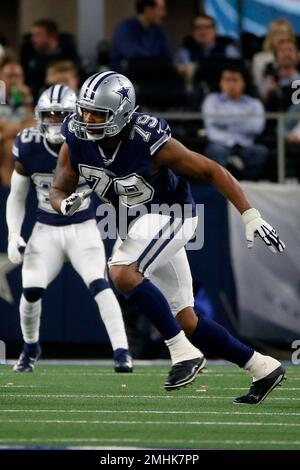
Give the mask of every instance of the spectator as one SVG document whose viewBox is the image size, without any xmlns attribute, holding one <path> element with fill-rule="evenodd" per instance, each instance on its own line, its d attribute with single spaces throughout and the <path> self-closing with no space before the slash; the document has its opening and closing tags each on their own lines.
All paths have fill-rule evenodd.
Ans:
<svg viewBox="0 0 300 470">
<path fill-rule="evenodd" d="M 138 0 L 136 3 L 136 16 L 122 21 L 117 27 L 113 36 L 111 51 L 111 66 L 113 70 L 119 71 L 123 71 L 124 63 L 130 59 L 139 58 L 163 58 L 172 59 L 172 53 L 168 38 L 162 26 L 160 25 L 166 13 L 165 6 L 165 0 Z"/>
<path fill-rule="evenodd" d="M 51 64 L 47 67 L 46 73 L 46 77 L 45 81 L 47 87 L 57 84 L 61 84 L 69 87 L 77 93 L 79 89 L 80 80 L 79 73 L 74 63 L 67 61 L 58 61 L 60 62 L 55 62 Z"/>
<path fill-rule="evenodd" d="M 177 57 L 177 66 L 179 71 L 185 75 L 188 84 L 191 84 L 196 65 L 208 60 L 213 59 L 215 65 L 215 59 L 236 59 L 240 57 L 239 52 L 233 41 L 219 37 L 217 33 L 215 21 L 213 18 L 204 14 L 201 14 L 194 18 L 192 28 L 192 33 L 183 40 L 183 46 L 179 51 Z"/>
<path fill-rule="evenodd" d="M 110 70 L 110 43 L 106 40 L 101 40 L 98 45 L 97 50 L 97 68 L 99 72 L 102 72 Z"/>
<path fill-rule="evenodd" d="M 265 101 L 266 107 L 269 111 L 286 111 L 292 103 L 291 96 L 294 90 L 291 86 L 293 81 L 300 79 L 300 74 L 298 70 L 299 62 L 299 52 L 296 45 L 293 41 L 285 39 L 279 42 L 275 50 L 275 64 L 270 66 L 267 72 L 267 75 L 261 87 L 261 98 Z"/>
<path fill-rule="evenodd" d="M 286 151 L 286 173 L 288 177 L 293 177 L 297 176 L 300 181 L 300 160 L 299 156 L 300 148 L 300 103 L 294 104 L 289 107 L 285 122 Z"/>
<path fill-rule="evenodd" d="M 10 45 L 8 43 L 5 37 L 0 33 L 0 67 L 5 64 L 3 63 L 12 62 L 17 62 L 18 60 L 19 55 L 16 49 Z"/>
<path fill-rule="evenodd" d="M 5 104 L 1 104 L 0 109 L 0 183 L 4 186 L 9 186 L 14 163 L 11 156 L 12 146 L 17 133 L 24 128 L 36 124 L 33 120 L 32 99 L 30 89 L 24 83 L 24 76 L 22 68 L 20 64 L 16 62 L 5 62 L 0 69 L 0 77 L 5 85 Z"/>
<path fill-rule="evenodd" d="M 268 33 L 263 44 L 263 50 L 255 54 L 253 58 L 252 69 L 253 78 L 257 87 L 262 83 L 264 77 L 264 73 L 267 65 L 275 62 L 275 57 L 274 53 L 280 41 L 287 39 L 296 42 L 296 38 L 292 26 L 287 19 L 280 18 L 271 22 L 269 26 Z"/>
<path fill-rule="evenodd" d="M 300 144 L 300 107 L 299 102 L 298 104 L 294 104 L 289 107 L 288 110 L 285 121 L 285 135 L 288 141 Z M 289 116 L 289 113 L 291 113 L 291 116 Z"/>
<path fill-rule="evenodd" d="M 50 63 L 62 60 L 69 60 L 75 63 L 79 63 L 78 55 L 71 35 L 64 34 L 59 34 L 56 23 L 48 19 L 42 19 L 35 22 L 32 27 L 30 41 L 24 44 L 21 53 L 21 61 L 25 72 L 26 82 L 31 88 L 35 102 L 41 89 L 45 83 L 45 75 L 47 67 Z"/>
<path fill-rule="evenodd" d="M 265 124 L 264 109 L 262 104 L 259 100 L 244 94 L 246 83 L 242 71 L 235 69 L 226 68 L 222 73 L 220 83 L 221 93 L 214 93 L 210 94 L 205 98 L 202 109 L 209 142 L 204 153 L 209 157 L 226 167 L 230 162 L 238 171 L 237 175 L 241 178 L 246 179 L 258 179 L 261 174 L 267 157 L 268 151 L 266 147 L 262 145 L 254 143 L 254 139 L 263 131 Z M 256 116 L 245 119 L 240 118 L 248 114 L 251 114 Z M 228 115 L 235 115 L 231 118 L 226 116 Z"/>
</svg>

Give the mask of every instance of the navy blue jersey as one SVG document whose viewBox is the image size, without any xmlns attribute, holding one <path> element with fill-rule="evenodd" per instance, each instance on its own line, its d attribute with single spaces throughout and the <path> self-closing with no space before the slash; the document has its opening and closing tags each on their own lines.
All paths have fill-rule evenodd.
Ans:
<svg viewBox="0 0 300 470">
<path fill-rule="evenodd" d="M 84 201 L 80 208 L 74 215 L 67 217 L 57 213 L 52 207 L 49 200 L 49 190 L 52 184 L 58 156 L 49 146 L 47 142 L 36 128 L 27 128 L 18 134 L 13 149 L 13 153 L 15 160 L 21 163 L 30 177 L 35 187 L 38 201 L 37 220 L 42 223 L 59 226 L 82 222 L 95 217 L 94 209 L 89 197 Z M 88 188 L 84 178 L 79 179 L 78 191 L 82 191 Z"/>
<path fill-rule="evenodd" d="M 166 168 L 162 169 L 156 174 L 152 175 L 154 160 L 158 153 L 171 137 L 171 132 L 166 120 L 148 114 L 134 113 L 131 122 L 131 129 L 129 135 L 123 138 L 113 153 L 104 152 L 97 141 L 79 140 L 74 133 L 72 123 L 73 117 L 68 117 L 63 126 L 63 133 L 69 146 L 71 162 L 75 171 L 86 179 L 89 185 L 103 201 L 109 202 L 115 206 L 118 215 L 120 204 L 129 208 L 137 208 L 144 204 L 148 212 L 155 212 L 156 206 L 164 204 L 170 206 L 178 203 L 182 208 L 185 204 L 189 206 L 189 215 L 195 215 L 195 205 L 191 194 L 189 185 L 186 180 L 175 175 L 171 170 Z M 129 218 L 128 223 L 133 219 Z"/>
</svg>

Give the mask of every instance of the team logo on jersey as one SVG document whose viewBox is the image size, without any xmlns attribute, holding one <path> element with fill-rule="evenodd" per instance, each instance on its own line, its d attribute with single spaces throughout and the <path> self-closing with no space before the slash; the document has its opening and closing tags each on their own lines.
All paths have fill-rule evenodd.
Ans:
<svg viewBox="0 0 300 470">
<path fill-rule="evenodd" d="M 129 97 L 129 92 L 130 88 L 128 87 L 123 86 L 118 90 L 114 90 L 114 92 L 120 95 L 121 99 L 120 106 L 126 99 L 128 102 L 132 102 L 131 101 Z"/>
</svg>

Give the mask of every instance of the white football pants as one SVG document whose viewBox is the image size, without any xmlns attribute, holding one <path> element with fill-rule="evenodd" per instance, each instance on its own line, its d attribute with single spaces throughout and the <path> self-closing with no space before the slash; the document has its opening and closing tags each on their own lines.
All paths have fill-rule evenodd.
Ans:
<svg viewBox="0 0 300 470">
<path fill-rule="evenodd" d="M 167 299 L 174 316 L 184 308 L 194 306 L 194 302 L 191 273 L 185 249 L 184 247 L 193 236 L 199 219 L 196 217 L 184 219 L 179 218 L 171 219 L 169 215 L 155 214 L 145 214 L 132 224 L 125 241 L 118 240 L 114 248 L 112 256 L 108 262 L 109 266 L 116 265 L 128 265 L 136 262 L 140 272 L 157 286 Z"/>
</svg>

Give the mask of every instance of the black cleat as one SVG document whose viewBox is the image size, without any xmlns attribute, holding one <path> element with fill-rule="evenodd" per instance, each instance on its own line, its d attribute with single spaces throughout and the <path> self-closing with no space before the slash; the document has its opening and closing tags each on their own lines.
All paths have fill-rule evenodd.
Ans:
<svg viewBox="0 0 300 470">
<path fill-rule="evenodd" d="M 187 360 L 183 361 L 172 366 L 164 386 L 167 391 L 171 391 L 177 389 L 193 382 L 200 370 L 204 368 L 207 360 L 203 356 L 195 359 Z"/>
<path fill-rule="evenodd" d="M 114 368 L 115 372 L 120 373 L 132 373 L 133 371 L 133 365 L 131 356 L 128 350 L 123 348 L 119 348 L 114 351 Z"/>
<path fill-rule="evenodd" d="M 281 381 L 285 378 L 285 369 L 281 366 L 280 366 L 265 377 L 252 383 L 252 384 L 247 395 L 236 398 L 233 402 L 235 404 L 240 404 L 259 405 L 275 387 L 279 385 Z"/>
<path fill-rule="evenodd" d="M 14 365 L 13 370 L 15 372 L 33 372 L 33 370 L 37 361 L 40 358 L 41 354 L 41 348 L 38 342 L 34 344 L 24 344 L 23 350 L 16 364 Z"/>
</svg>

